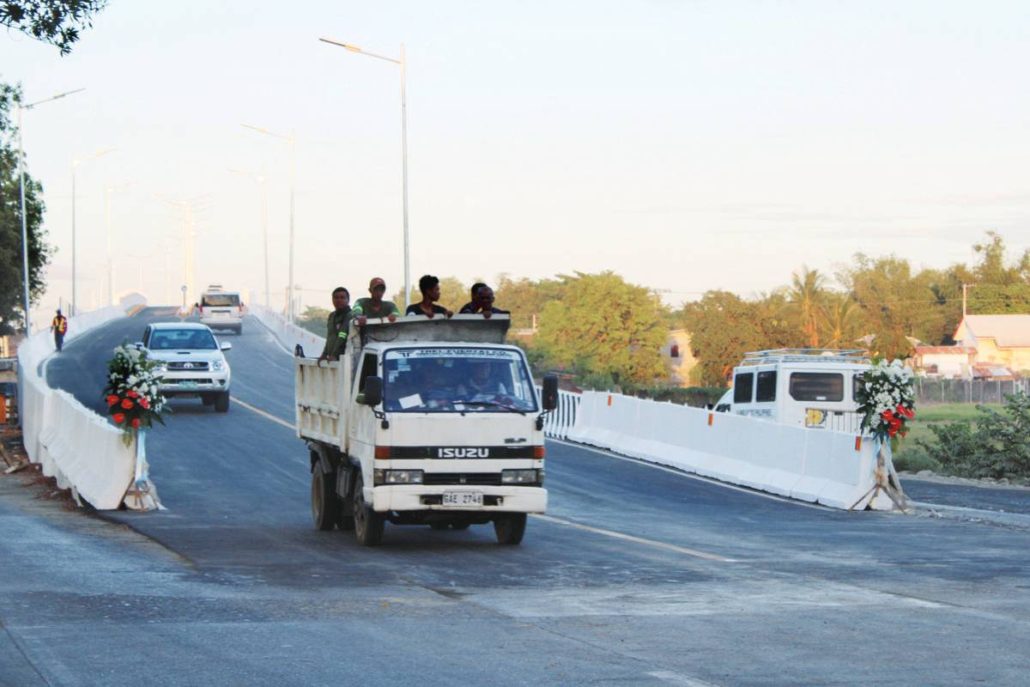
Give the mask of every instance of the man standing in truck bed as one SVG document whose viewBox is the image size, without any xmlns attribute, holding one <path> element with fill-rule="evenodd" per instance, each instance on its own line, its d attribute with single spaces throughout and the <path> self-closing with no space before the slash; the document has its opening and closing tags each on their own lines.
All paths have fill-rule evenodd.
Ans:
<svg viewBox="0 0 1030 687">
<path fill-rule="evenodd" d="M 333 290 L 332 299 L 334 310 L 327 318 L 327 329 L 325 346 L 318 360 L 337 360 L 343 351 L 347 339 L 351 309 L 349 304 L 350 296 L 349 291 L 344 287 L 340 286 Z"/>
<path fill-rule="evenodd" d="M 351 311 L 351 317 L 356 319 L 358 325 L 364 325 L 369 317 L 376 318 L 385 318 L 392 322 L 401 314 L 396 304 L 391 301 L 384 301 L 382 298 L 386 290 L 386 284 L 382 278 L 377 277 L 370 280 L 369 289 L 371 297 L 358 299 Z"/>
</svg>

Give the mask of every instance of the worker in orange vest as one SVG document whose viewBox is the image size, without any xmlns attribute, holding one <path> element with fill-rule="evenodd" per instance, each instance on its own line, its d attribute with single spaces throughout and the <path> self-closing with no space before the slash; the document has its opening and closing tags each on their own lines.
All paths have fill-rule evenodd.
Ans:
<svg viewBox="0 0 1030 687">
<path fill-rule="evenodd" d="M 68 320 L 62 313 L 60 309 L 58 309 L 55 316 L 52 321 L 51 329 L 54 335 L 56 351 L 60 352 L 62 350 L 63 342 L 68 326 Z"/>
</svg>

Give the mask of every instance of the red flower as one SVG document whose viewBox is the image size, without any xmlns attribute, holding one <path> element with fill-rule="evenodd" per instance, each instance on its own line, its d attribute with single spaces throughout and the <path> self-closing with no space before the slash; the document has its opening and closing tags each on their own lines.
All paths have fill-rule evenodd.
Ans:
<svg viewBox="0 0 1030 687">
<path fill-rule="evenodd" d="M 125 421 L 126 417 L 124 413 L 114 413 L 113 418 L 116 424 L 121 424 Z"/>
<path fill-rule="evenodd" d="M 134 404 L 132 400 L 128 398 L 122 400 L 120 405 L 122 409 L 128 410 L 133 408 Z"/>
<path fill-rule="evenodd" d="M 897 414 L 901 415 L 908 419 L 914 418 L 915 412 L 911 409 L 899 404 L 896 410 Z"/>
<path fill-rule="evenodd" d="M 880 415 L 886 422 L 891 422 L 896 418 L 891 410 L 886 410 Z"/>
<path fill-rule="evenodd" d="M 117 395 L 107 395 L 106 400 L 109 406 L 113 406 L 118 402 L 119 398 Z"/>
<path fill-rule="evenodd" d="M 131 421 L 131 425 L 132 427 L 137 429 L 139 428 L 141 423 L 139 418 L 133 418 Z"/>
<path fill-rule="evenodd" d="M 130 398 L 136 398 L 139 394 L 134 390 L 131 389 L 126 392 L 126 396 Z"/>
<path fill-rule="evenodd" d="M 147 398 L 142 396 L 138 402 L 140 406 L 144 409 L 148 409 L 150 408 L 150 404 Z"/>
</svg>

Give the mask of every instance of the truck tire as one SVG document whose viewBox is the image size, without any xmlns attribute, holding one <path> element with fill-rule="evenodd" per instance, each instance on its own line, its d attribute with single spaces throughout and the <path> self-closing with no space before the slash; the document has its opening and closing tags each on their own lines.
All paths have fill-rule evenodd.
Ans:
<svg viewBox="0 0 1030 687">
<path fill-rule="evenodd" d="M 214 401 L 215 412 L 224 413 L 228 412 L 230 404 L 230 392 L 221 392 L 216 395 Z"/>
<path fill-rule="evenodd" d="M 200 397 L 204 406 L 209 406 L 213 405 L 215 401 L 215 397 L 211 394 L 204 394 Z"/>
<path fill-rule="evenodd" d="M 372 509 L 365 501 L 363 495 L 363 479 L 359 472 L 356 477 L 354 488 L 354 495 L 352 499 L 354 528 L 356 538 L 361 545 L 370 547 L 376 546 L 381 542 L 385 524 L 384 517 Z"/>
<path fill-rule="evenodd" d="M 502 545 L 517 545 L 521 543 L 525 532 L 527 521 L 527 515 L 524 513 L 513 513 L 500 516 L 494 520 L 494 528 L 498 543 Z"/>
<path fill-rule="evenodd" d="M 313 521 L 316 528 L 323 531 L 331 530 L 337 523 L 340 507 L 339 500 L 335 493 L 333 475 L 325 475 L 317 464 L 312 472 L 311 489 L 311 509 Z"/>
</svg>

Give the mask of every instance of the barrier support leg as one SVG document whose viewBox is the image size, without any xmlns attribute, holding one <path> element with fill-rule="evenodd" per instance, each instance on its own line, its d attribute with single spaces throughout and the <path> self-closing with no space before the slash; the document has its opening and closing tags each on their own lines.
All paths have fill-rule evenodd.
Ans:
<svg viewBox="0 0 1030 687">
<path fill-rule="evenodd" d="M 134 480 L 124 496 L 123 501 L 126 507 L 133 510 L 149 511 L 161 508 L 154 485 L 150 482 L 148 474 L 148 465 L 146 459 L 145 442 L 146 432 L 138 429 L 135 433 L 135 465 Z"/>
<path fill-rule="evenodd" d="M 854 510 L 859 504 L 864 502 L 871 503 L 881 491 L 888 497 L 897 509 L 904 513 L 908 511 L 907 500 L 901 487 L 900 480 L 894 468 L 889 441 L 882 441 L 877 438 L 877 462 L 875 470 L 875 484 L 853 504 L 847 510 Z"/>
</svg>

